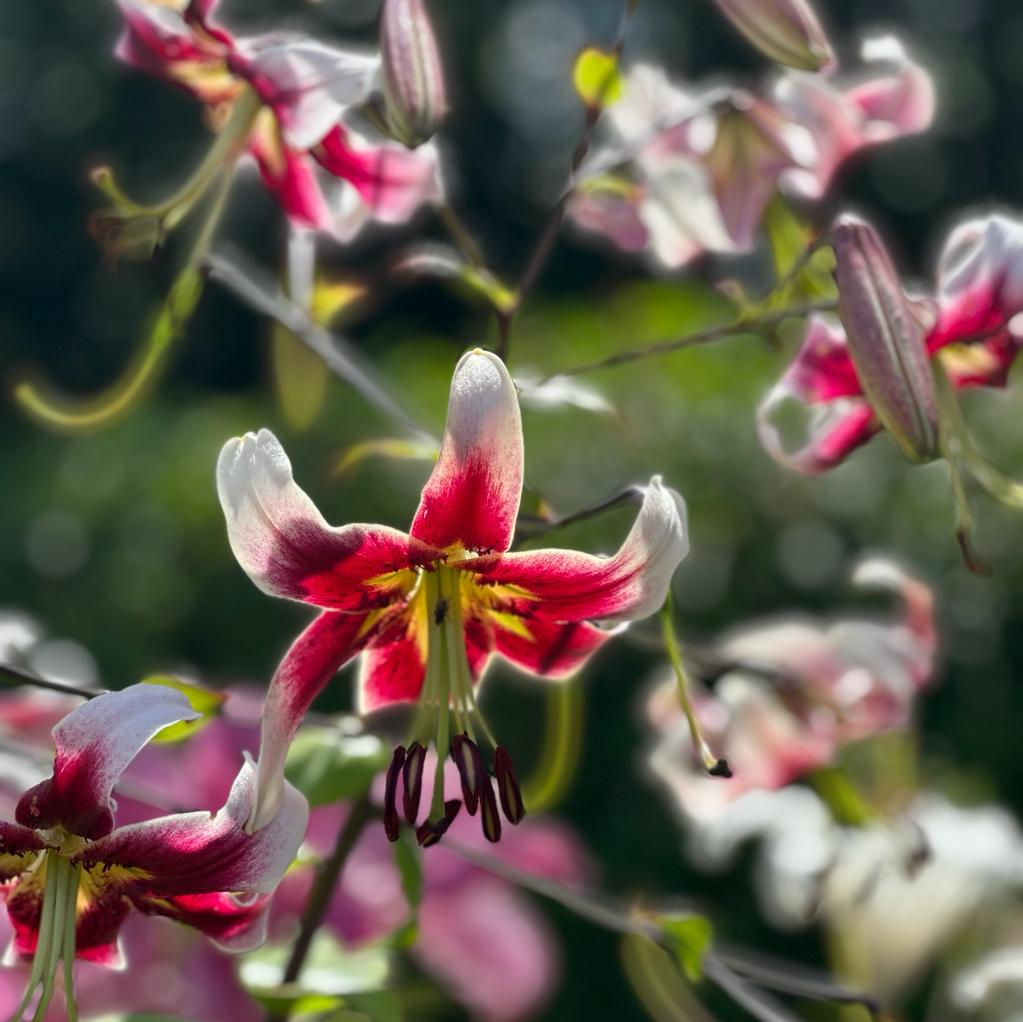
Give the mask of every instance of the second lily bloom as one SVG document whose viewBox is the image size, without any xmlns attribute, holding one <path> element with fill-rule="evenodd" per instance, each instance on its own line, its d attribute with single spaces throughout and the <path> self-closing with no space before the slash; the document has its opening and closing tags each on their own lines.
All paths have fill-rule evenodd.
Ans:
<svg viewBox="0 0 1023 1022">
<path fill-rule="evenodd" d="M 436 467 L 427 482 L 409 534 L 380 525 L 329 526 L 292 477 L 291 465 L 276 438 L 266 430 L 227 442 L 221 454 L 216 475 L 232 549 L 249 576 L 265 593 L 310 603 L 323 611 L 292 645 L 272 680 L 262 730 L 258 800 L 251 821 L 257 826 L 278 810 L 286 750 L 311 702 L 345 663 L 362 653 L 358 687 L 360 709 L 365 713 L 396 703 L 419 702 L 407 745 L 398 747 L 388 781 L 387 830 L 397 832 L 397 783 L 404 780 L 406 819 L 417 821 L 422 784 L 422 749 L 433 743 L 442 762 L 450 752 L 461 770 L 466 808 L 482 815 L 484 833 L 493 841 L 501 834 L 494 792 L 477 741 L 494 748 L 493 762 L 504 815 L 513 824 L 523 815 L 514 772 L 476 705 L 475 687 L 494 653 L 535 675 L 557 678 L 572 673 L 614 633 L 607 626 L 651 615 L 664 601 L 673 572 L 688 550 L 684 502 L 657 477 L 650 481 L 632 531 L 614 556 L 601 557 L 564 550 L 510 552 L 523 482 L 523 441 L 517 393 L 501 359 L 477 348 L 463 356 L 453 375 L 446 427 Z M 428 818 L 417 831 L 421 843 L 436 841 L 460 807 L 436 785 Z"/>
</svg>

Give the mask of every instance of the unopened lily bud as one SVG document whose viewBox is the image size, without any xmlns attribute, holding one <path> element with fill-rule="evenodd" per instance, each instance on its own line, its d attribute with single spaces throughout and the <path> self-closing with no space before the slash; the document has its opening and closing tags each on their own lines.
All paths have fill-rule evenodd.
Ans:
<svg viewBox="0 0 1023 1022">
<path fill-rule="evenodd" d="M 380 35 L 387 127 L 390 134 L 408 148 L 415 148 L 427 141 L 435 134 L 446 111 L 446 98 L 440 56 L 433 31 L 422 0 L 384 0 L 380 26 Z"/>
<path fill-rule="evenodd" d="M 818 19 L 808 0 L 716 0 L 717 6 L 750 43 L 771 60 L 790 67 L 808 71 L 819 71 L 832 66 L 834 57 L 830 44 Z"/>
<path fill-rule="evenodd" d="M 856 217 L 844 216 L 837 220 L 830 233 L 836 260 L 835 277 L 839 294 L 839 312 L 847 337 L 848 350 L 864 392 L 880 422 L 912 461 L 929 461 L 938 454 L 938 420 L 937 405 L 922 326 L 905 295 L 892 261 L 874 228 Z"/>
</svg>

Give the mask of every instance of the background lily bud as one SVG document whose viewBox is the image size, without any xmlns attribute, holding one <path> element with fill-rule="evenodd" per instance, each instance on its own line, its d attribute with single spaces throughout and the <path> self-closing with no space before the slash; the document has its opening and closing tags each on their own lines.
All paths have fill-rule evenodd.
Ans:
<svg viewBox="0 0 1023 1022">
<path fill-rule="evenodd" d="M 440 57 L 433 31 L 422 0 L 384 0 L 380 25 L 387 126 L 389 133 L 408 148 L 415 148 L 428 140 L 435 134 L 446 111 L 446 99 Z"/>
<path fill-rule="evenodd" d="M 798 69 L 810 71 L 824 70 L 833 64 L 833 54 L 830 44 L 814 11 L 807 0 L 716 0 L 717 6 L 750 43 L 773 61 Z"/>
<path fill-rule="evenodd" d="M 846 331 L 848 350 L 863 389 L 878 419 L 912 461 L 926 461 L 936 456 L 938 449 L 937 407 L 922 325 L 914 314 L 887 251 L 873 227 L 855 217 L 843 216 L 832 226 L 831 237 L 836 259 L 835 277 L 839 294 L 839 313 Z"/>
</svg>

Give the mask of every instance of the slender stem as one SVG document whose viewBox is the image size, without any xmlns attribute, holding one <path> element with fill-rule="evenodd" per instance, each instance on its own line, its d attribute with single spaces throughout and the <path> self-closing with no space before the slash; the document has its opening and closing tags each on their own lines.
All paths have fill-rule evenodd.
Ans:
<svg viewBox="0 0 1023 1022">
<path fill-rule="evenodd" d="M 587 106 L 583 132 L 573 151 L 569 168 L 568 183 L 552 210 L 527 261 L 515 293 L 515 299 L 510 309 L 497 311 L 500 339 L 498 354 L 506 361 L 511 341 L 511 330 L 514 319 L 537 282 L 550 256 L 564 219 L 568 204 L 575 190 L 577 174 L 589 150 L 593 134 L 603 109 L 606 93 L 611 89 L 617 75 L 617 60 L 624 46 L 628 29 L 636 4 L 627 0 L 618 32 L 611 51 L 616 59 L 609 69 L 595 101 Z"/>
<path fill-rule="evenodd" d="M 470 232 L 454 209 L 446 203 L 439 208 L 438 215 L 459 248 L 472 265 L 478 269 L 484 267 L 485 263 L 481 250 Z"/>
<path fill-rule="evenodd" d="M 308 313 L 282 294 L 277 284 L 251 265 L 240 252 L 231 251 L 226 255 L 215 253 L 206 256 L 204 263 L 211 277 L 257 311 L 274 319 L 315 352 L 335 375 L 350 385 L 386 416 L 401 425 L 417 439 L 436 447 L 438 442 L 434 436 L 416 422 L 383 386 L 351 345 L 315 322 Z"/>
<path fill-rule="evenodd" d="M 582 521 L 623 505 L 640 501 L 643 495 L 642 487 L 630 486 L 620 490 L 607 499 L 597 504 L 558 518 L 550 519 L 531 518 L 520 514 L 512 547 L 516 547 L 523 542 L 544 536 L 559 528 Z"/>
<path fill-rule="evenodd" d="M 282 978 L 282 985 L 296 983 L 300 977 L 317 931 L 326 917 L 332 894 L 350 855 L 367 825 L 377 814 L 368 796 L 364 796 L 354 803 L 338 833 L 334 849 L 330 857 L 322 863 L 307 897 L 300 921 L 300 929 Z M 289 1009 L 285 1008 L 268 1012 L 267 1022 L 282 1022 L 288 1017 Z"/>
<path fill-rule="evenodd" d="M 617 353 L 595 361 L 554 373 L 538 382 L 538 386 L 557 378 L 578 375 L 713 342 L 727 337 L 748 334 L 756 334 L 779 324 L 790 318 L 802 318 L 817 312 L 833 311 L 837 306 L 836 300 L 823 300 L 818 302 L 804 304 L 754 317 L 742 318 L 733 322 L 709 327 L 678 338 L 660 340 L 631 350 Z"/>
<path fill-rule="evenodd" d="M 90 688 L 41 677 L 33 672 L 4 663 L 0 663 L 0 679 L 13 682 L 19 685 L 24 685 L 81 697 L 88 700 L 103 694 L 107 690 L 96 688 Z"/>
<path fill-rule="evenodd" d="M 523 801 L 529 812 L 534 813 L 546 810 L 557 804 L 569 788 L 577 767 L 581 742 L 584 705 L 582 685 L 575 679 L 567 679 L 553 685 L 547 697 L 547 715 L 542 757 L 534 773 L 522 787 Z"/>
</svg>

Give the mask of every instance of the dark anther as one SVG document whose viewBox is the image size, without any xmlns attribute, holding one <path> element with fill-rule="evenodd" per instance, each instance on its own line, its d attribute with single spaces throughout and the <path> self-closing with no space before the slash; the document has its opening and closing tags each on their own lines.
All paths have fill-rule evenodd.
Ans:
<svg viewBox="0 0 1023 1022">
<path fill-rule="evenodd" d="M 438 600 L 434 613 L 434 624 L 438 626 L 444 624 L 449 607 L 449 601 L 443 597 Z"/>
<path fill-rule="evenodd" d="M 413 742 L 408 749 L 404 765 L 403 780 L 403 808 L 406 821 L 411 824 L 415 824 L 419 811 L 422 789 L 423 770 L 426 750 L 419 742 Z"/>
<path fill-rule="evenodd" d="M 439 842 L 457 816 L 462 804 L 456 799 L 445 801 L 444 808 L 444 815 L 436 822 L 425 821 L 416 831 L 417 841 L 421 847 L 427 848 Z"/>
<path fill-rule="evenodd" d="M 497 784 L 501 807 L 505 816 L 511 824 L 516 825 L 524 818 L 525 811 L 520 788 L 509 754 L 501 745 L 495 749 L 493 762 L 495 778 Z"/>
<path fill-rule="evenodd" d="M 459 772 L 464 803 L 467 811 L 471 815 L 475 815 L 478 807 L 480 785 L 485 773 L 482 757 L 477 746 L 465 734 L 454 736 L 451 746 L 452 757 Z"/>
<path fill-rule="evenodd" d="M 709 768 L 708 772 L 710 776 L 718 777 L 727 779 L 733 777 L 733 773 L 726 759 L 722 758 L 717 760 L 713 766 Z"/>
<path fill-rule="evenodd" d="M 396 798 L 397 782 L 406 758 L 406 751 L 404 747 L 399 745 L 394 751 L 386 776 L 384 803 L 384 821 L 385 833 L 391 842 L 397 841 L 399 836 L 400 824 L 396 806 Z"/>
<path fill-rule="evenodd" d="M 481 815 L 482 831 L 487 840 L 496 844 L 501 838 L 501 824 L 497 803 L 489 775 L 483 775 L 479 791 L 479 806 Z"/>
</svg>

